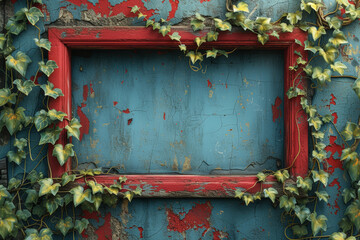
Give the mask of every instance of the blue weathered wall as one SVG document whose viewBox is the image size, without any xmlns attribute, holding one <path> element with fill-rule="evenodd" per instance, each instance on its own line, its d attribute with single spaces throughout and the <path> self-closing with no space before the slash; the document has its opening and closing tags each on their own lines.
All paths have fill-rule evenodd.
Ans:
<svg viewBox="0 0 360 240">
<path fill-rule="evenodd" d="M 83 234 L 91 239 L 122 239 L 252 239 L 285 239 L 284 234 L 285 225 L 281 220 L 281 211 L 273 207 L 268 200 L 263 200 L 246 208 L 242 202 L 236 200 L 206 199 L 136 199 L 131 203 L 124 202 L 114 209 L 101 209 L 99 214 L 81 213 L 86 217 L 93 220 L 89 229 Z M 225 0 L 166 0 L 162 1 L 136 0 L 43 0 L 45 5 L 42 9 L 45 15 L 45 25 L 127 25 L 144 23 L 127 17 L 135 17 L 130 12 L 129 6 L 138 5 L 150 17 L 156 19 L 164 18 L 170 20 L 174 23 L 180 23 L 197 12 L 206 16 L 223 17 L 225 13 Z M 328 144 L 326 150 L 328 154 L 326 166 L 331 174 L 329 185 L 326 189 L 331 196 L 328 204 L 320 202 L 317 210 L 329 218 L 327 234 L 339 230 L 337 224 L 345 209 L 341 195 L 341 190 L 348 185 L 347 177 L 342 170 L 339 158 L 343 146 L 333 126 L 327 125 L 323 128 Z M 335 78 L 330 86 L 316 89 L 312 103 L 317 105 L 324 114 L 330 113 L 334 116 L 336 125 L 340 131 L 348 120 L 357 121 L 359 111 L 359 103 L 357 97 L 351 88 L 352 80 L 344 78 Z M 359 20 L 343 29 L 344 33 L 349 36 L 349 44 L 341 48 L 339 59 L 347 64 L 348 69 L 344 74 L 356 76 L 360 73 L 359 37 L 360 35 Z M 276 20 L 283 12 L 293 12 L 299 8 L 297 1 L 258 0 L 260 1 L 248 1 L 250 10 L 256 8 L 252 16 L 266 16 Z M 21 34 L 21 38 L 15 39 L 15 46 L 32 57 L 33 61 L 29 68 L 29 73 L 34 72 L 40 57 L 37 53 L 33 39 L 36 29 L 29 26 L 27 31 Z M 40 93 L 33 92 L 27 99 L 24 105 L 28 110 L 28 114 L 38 110 L 42 105 Z M 9 169 L 10 177 L 24 171 L 10 164 Z M 0 157 L 4 157 L 13 144 L 9 144 L 0 148 Z M 16 10 L 26 5 L 26 1 L 20 0 L 12 0 Z M 46 173 L 46 162 L 37 168 Z M 335 1 L 330 0 L 326 2 L 328 6 L 335 7 Z M 38 141 L 35 134 L 31 141 Z M 32 163 L 28 161 L 29 168 Z M 40 149 L 34 149 L 34 153 Z M 33 77 L 29 74 L 27 78 Z M 40 82 L 45 80 L 40 78 Z"/>
</svg>

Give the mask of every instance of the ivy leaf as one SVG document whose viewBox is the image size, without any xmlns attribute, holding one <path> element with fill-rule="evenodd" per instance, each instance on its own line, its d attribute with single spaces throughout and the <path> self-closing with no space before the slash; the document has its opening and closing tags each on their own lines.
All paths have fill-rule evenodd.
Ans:
<svg viewBox="0 0 360 240">
<path fill-rule="evenodd" d="M 47 84 L 40 85 L 40 86 L 43 90 L 45 94 L 45 96 L 49 96 L 55 99 L 60 96 L 64 96 L 61 90 L 62 89 L 55 88 L 54 90 L 54 85 L 50 82 L 48 80 Z"/>
<path fill-rule="evenodd" d="M 297 187 L 298 187 L 304 190 L 305 191 L 310 191 L 312 188 L 312 183 L 313 183 L 311 179 L 308 177 L 307 176 L 304 180 L 301 176 L 298 176 L 297 179 Z"/>
<path fill-rule="evenodd" d="M 147 20 L 146 23 L 146 27 L 152 26 L 154 23 L 154 21 L 152 20 Z"/>
<path fill-rule="evenodd" d="M 31 63 L 31 59 L 24 53 L 20 51 L 18 51 L 15 56 L 15 58 L 11 55 L 7 56 L 6 59 L 6 64 L 9 68 L 14 69 L 18 72 L 24 77 L 25 77 L 26 71 L 29 63 Z"/>
<path fill-rule="evenodd" d="M 360 99 L 360 76 L 359 79 L 358 77 L 352 86 L 352 88 Z"/>
<path fill-rule="evenodd" d="M 271 18 L 261 17 L 257 17 L 255 21 L 256 27 L 259 32 L 260 33 L 264 33 L 270 30 L 271 28 L 272 30 L 272 26 L 270 22 L 271 20 Z"/>
<path fill-rule="evenodd" d="M 90 186 L 92 190 L 93 195 L 94 194 L 99 193 L 97 192 L 103 193 L 103 187 L 102 185 L 95 182 L 91 180 L 91 181 L 88 182 L 88 186 Z"/>
<path fill-rule="evenodd" d="M 63 235 L 64 237 L 69 231 L 70 230 L 74 227 L 74 226 L 72 218 L 69 216 L 64 219 L 60 219 L 60 221 L 56 224 L 55 228 L 60 231 Z"/>
<path fill-rule="evenodd" d="M 59 164 L 62 166 L 66 163 L 69 158 L 70 157 L 74 156 L 75 152 L 74 154 L 73 147 L 74 145 L 70 143 L 69 143 L 65 145 L 65 149 L 62 144 L 56 144 L 54 147 L 53 151 L 52 156 L 55 156 L 58 160 Z"/>
<path fill-rule="evenodd" d="M 306 98 L 302 97 L 301 96 L 300 103 L 303 109 L 305 109 L 309 108 L 308 102 Z"/>
<path fill-rule="evenodd" d="M 289 174 L 290 173 L 286 170 L 279 170 L 277 171 L 276 171 L 274 175 L 278 181 L 280 181 L 282 183 L 287 179 L 290 177 Z"/>
<path fill-rule="evenodd" d="M 179 47 L 180 50 L 184 52 L 186 52 L 187 48 L 186 50 L 186 45 L 182 44 L 180 44 Z"/>
<path fill-rule="evenodd" d="M 200 21 L 205 21 L 205 19 L 202 15 L 197 12 L 195 15 L 195 18 Z"/>
<path fill-rule="evenodd" d="M 277 38 L 278 39 L 280 38 L 279 34 L 275 31 L 272 31 L 272 33 L 270 35 Z"/>
<path fill-rule="evenodd" d="M 232 27 L 232 26 L 229 22 L 225 21 L 220 20 L 222 19 L 214 18 L 215 24 L 215 26 L 216 28 L 221 30 L 222 31 L 231 31 Z"/>
<path fill-rule="evenodd" d="M 1 218 L 0 225 L 0 235 L 1 235 L 3 239 L 8 239 L 6 238 L 14 229 L 14 227 L 17 222 L 17 220 L 15 216 L 11 215 L 9 216 L 4 216 Z"/>
<path fill-rule="evenodd" d="M 19 219 L 23 221 L 26 221 L 31 215 L 31 213 L 26 209 L 22 210 L 17 210 L 16 215 L 18 218 Z"/>
<path fill-rule="evenodd" d="M 194 64 L 198 61 L 201 61 L 199 62 L 203 61 L 203 57 L 201 53 L 199 52 L 189 51 L 191 52 L 188 52 L 186 56 L 189 57 L 192 63 L 193 64 Z"/>
<path fill-rule="evenodd" d="M 58 191 L 60 186 L 62 186 L 58 183 L 53 184 L 53 179 L 49 178 L 45 178 L 47 179 L 44 179 L 39 182 L 40 184 L 39 197 L 46 195 L 50 193 L 54 196 L 56 195 Z"/>
<path fill-rule="evenodd" d="M 310 213 L 310 209 L 305 206 L 297 206 L 299 205 L 295 206 L 294 210 L 296 215 L 300 221 L 301 224 L 303 224 L 308 217 L 309 217 L 311 212 Z"/>
<path fill-rule="evenodd" d="M 0 89 L 0 107 L 3 106 L 9 102 L 13 104 L 17 103 L 16 102 L 16 98 L 17 94 L 15 93 L 11 93 L 11 90 L 7 88 L 4 88 Z"/>
<path fill-rule="evenodd" d="M 173 40 L 180 41 L 181 37 L 178 32 L 175 32 L 171 35 L 169 35 L 170 39 Z"/>
<path fill-rule="evenodd" d="M 77 187 L 70 190 L 70 191 L 73 195 L 73 200 L 75 208 L 76 207 L 85 201 L 85 200 L 92 203 L 93 202 L 92 197 L 91 190 L 89 189 L 84 190 L 82 186 L 77 186 Z"/>
<path fill-rule="evenodd" d="M 29 180 L 31 184 L 33 184 L 37 182 L 42 179 L 43 179 L 43 175 L 42 172 L 39 172 L 39 174 L 36 170 L 32 170 L 28 175 L 26 179 Z"/>
<path fill-rule="evenodd" d="M 252 195 L 248 193 L 245 193 L 242 197 L 242 198 L 246 205 L 247 206 L 252 202 L 254 202 L 254 199 Z"/>
<path fill-rule="evenodd" d="M 257 37 L 259 42 L 263 45 L 268 41 L 269 37 L 267 34 L 258 34 Z"/>
<path fill-rule="evenodd" d="M 324 69 L 324 71 L 323 72 L 321 67 L 314 67 L 313 70 L 312 78 L 317 79 L 321 85 L 324 85 L 326 81 L 331 82 L 331 70 L 329 69 Z"/>
<path fill-rule="evenodd" d="M 41 61 L 38 63 L 40 67 L 40 69 L 45 75 L 49 77 L 54 71 L 54 69 L 58 68 L 58 67 L 55 61 L 51 60 L 48 60 L 46 63 L 46 64 L 42 61 Z"/>
<path fill-rule="evenodd" d="M 316 12 L 318 11 L 320 7 L 324 7 L 323 6 L 322 2 L 318 0 L 314 0 L 310 2 L 311 1 L 307 2 L 303 1 L 305 0 L 301 0 L 301 6 L 300 4 L 301 10 L 304 10 L 310 14 L 312 9 L 313 10 Z"/>
<path fill-rule="evenodd" d="M 347 39 L 343 32 L 337 29 L 333 31 L 333 37 L 329 39 L 329 42 L 333 44 L 336 47 L 342 44 L 344 44 L 348 43 Z"/>
<path fill-rule="evenodd" d="M 21 107 L 18 107 L 15 111 L 11 108 L 6 107 L 1 111 L 0 118 L 5 125 L 10 134 L 11 135 L 21 130 L 23 126 L 22 123 L 25 122 L 25 115 L 24 113 L 25 109 Z"/>
<path fill-rule="evenodd" d="M 244 192 L 240 189 L 236 189 L 235 194 L 235 198 L 243 199 L 242 198 L 242 197 L 244 194 Z"/>
<path fill-rule="evenodd" d="M 49 118 L 53 121 L 57 120 L 62 121 L 63 121 L 63 119 L 66 115 L 67 117 L 67 114 L 63 112 L 59 111 L 54 110 L 56 109 L 53 109 L 49 110 L 47 114 Z"/>
<path fill-rule="evenodd" d="M 8 32 L 15 35 L 19 35 L 20 33 L 26 29 L 26 23 L 25 18 L 26 20 L 25 11 L 27 11 L 27 9 L 25 8 L 23 8 L 21 9 L 15 13 L 15 15 L 9 19 L 5 27 L 6 30 L 8 30 Z"/>
<path fill-rule="evenodd" d="M 315 194 L 317 195 L 318 199 L 322 200 L 327 203 L 329 198 L 330 198 L 330 197 L 326 191 L 319 191 L 321 192 L 316 191 Z"/>
<path fill-rule="evenodd" d="M 265 181 L 267 176 L 263 173 L 261 172 L 260 172 L 256 175 L 257 177 L 259 182 L 264 182 Z"/>
<path fill-rule="evenodd" d="M 295 193 L 293 194 L 299 195 L 299 193 L 298 188 L 294 185 L 293 184 L 290 184 L 284 188 L 291 193 Z"/>
<path fill-rule="evenodd" d="M 74 118 L 70 120 L 70 122 L 65 128 L 67 131 L 67 136 L 68 138 L 72 136 L 78 139 L 79 140 L 80 135 L 80 131 L 81 125 L 78 119 Z"/>
<path fill-rule="evenodd" d="M 307 235 L 308 233 L 307 229 L 305 225 L 296 225 L 292 227 L 293 234 L 296 236 L 301 237 Z"/>
<path fill-rule="evenodd" d="M 45 228 L 40 231 L 40 235 L 36 229 L 31 229 L 29 228 L 25 230 L 26 234 L 26 236 L 25 240 L 52 240 L 52 232 L 49 228 Z"/>
<path fill-rule="evenodd" d="M 332 64 L 330 63 L 334 63 L 335 60 L 338 53 L 338 51 L 336 47 L 334 45 L 330 44 L 326 44 L 324 49 L 320 48 L 319 51 L 319 53 L 327 63 Z"/>
<path fill-rule="evenodd" d="M 322 126 L 322 122 L 319 117 L 314 117 L 316 118 L 310 118 L 308 119 L 309 125 L 309 126 L 313 126 L 316 131 L 320 130 L 321 126 Z"/>
<path fill-rule="evenodd" d="M 288 97 L 288 99 L 291 99 L 300 95 L 304 95 L 306 94 L 305 91 L 296 87 L 294 88 L 295 87 L 290 87 L 286 94 Z"/>
<path fill-rule="evenodd" d="M 324 231 L 328 230 L 327 229 L 327 226 L 326 221 L 328 220 L 325 215 L 321 215 L 317 217 L 317 213 L 315 212 L 309 215 L 308 219 L 311 223 L 312 233 L 313 231 L 313 236 L 316 236 L 321 229 Z"/>
<path fill-rule="evenodd" d="M 27 145 L 27 140 L 23 138 L 19 139 L 15 138 L 14 146 L 18 148 L 19 151 L 23 151 L 23 150 Z"/>
<path fill-rule="evenodd" d="M 346 7 L 349 5 L 349 1 L 347 0 L 336 0 L 336 2 L 340 5 L 342 5 Z M 346 236 L 345 234 L 345 236 L 344 239 Z"/>
<path fill-rule="evenodd" d="M 159 33 L 162 34 L 162 35 L 164 38 L 167 34 L 168 33 L 172 30 L 171 29 L 170 25 L 166 25 L 168 26 L 161 26 L 159 30 Z"/>
<path fill-rule="evenodd" d="M 204 22 L 200 20 L 196 19 L 192 19 L 190 23 L 191 27 L 192 27 L 193 31 L 203 30 L 205 26 Z"/>
<path fill-rule="evenodd" d="M 328 123 L 332 121 L 333 119 L 332 115 L 328 114 L 322 117 L 322 120 L 324 123 Z"/>
<path fill-rule="evenodd" d="M 4 47 L 6 40 L 6 38 L 4 34 L 0 33 L 0 49 L 1 51 Z"/>
<path fill-rule="evenodd" d="M 52 143 L 50 144 L 55 145 L 56 142 L 59 138 L 60 134 L 63 129 L 58 127 L 54 128 L 48 128 L 44 131 L 40 133 L 41 137 L 39 143 L 39 145 L 42 145 L 48 143 Z"/>
<path fill-rule="evenodd" d="M 341 20 L 337 17 L 326 17 L 326 19 L 325 19 L 327 23 L 328 23 L 330 28 L 336 29 L 340 29 L 342 25 L 342 20 Z"/>
<path fill-rule="evenodd" d="M 135 14 L 141 9 L 136 5 L 132 7 L 131 8 L 130 12 Z"/>
<path fill-rule="evenodd" d="M 315 183 L 316 182 L 321 181 L 319 182 L 323 183 L 324 187 L 328 186 L 327 185 L 328 180 L 329 176 L 330 175 L 326 172 L 322 170 L 316 171 L 317 170 L 312 170 L 311 173 L 312 173 L 312 177 Z"/>
<path fill-rule="evenodd" d="M 13 162 L 17 164 L 18 165 L 20 165 L 23 159 L 26 159 L 26 153 L 23 151 L 17 151 L 16 153 L 12 151 L 9 151 L 7 154 L 7 155 L 9 162 Z"/>
<path fill-rule="evenodd" d="M 213 31 L 211 31 L 207 33 L 206 38 L 208 42 L 215 41 L 217 41 L 219 33 L 220 32 Z"/>
<path fill-rule="evenodd" d="M 315 41 L 321 37 L 321 35 L 327 34 L 326 33 L 325 27 L 321 26 L 318 28 L 317 28 L 313 26 L 308 29 L 308 33 L 312 35 L 314 41 Z"/>
<path fill-rule="evenodd" d="M 312 153 L 312 157 L 316 158 L 317 159 L 321 162 L 326 158 L 327 153 L 323 150 L 319 151 L 319 152 L 315 150 L 313 150 Z"/>
<path fill-rule="evenodd" d="M 218 53 L 218 50 L 214 49 L 210 50 L 207 50 L 206 53 L 206 57 L 209 58 L 211 57 L 216 58 Z"/>
<path fill-rule="evenodd" d="M 153 24 L 153 30 L 160 29 L 161 26 L 160 23 L 156 22 Z"/>
<path fill-rule="evenodd" d="M 341 218 L 340 222 L 338 223 L 340 228 L 341 228 L 343 232 L 347 232 L 351 230 L 353 225 L 350 221 L 348 217 L 344 216 L 346 217 Z"/>
<path fill-rule="evenodd" d="M 33 25 L 34 25 L 38 22 L 40 17 L 44 17 L 43 13 L 37 8 L 35 7 L 30 8 L 26 13 L 25 11 L 25 14 L 29 22 Z"/>
<path fill-rule="evenodd" d="M 314 46 L 313 43 L 307 40 L 305 41 L 304 42 L 305 47 L 304 49 L 308 51 L 310 51 L 315 54 L 318 50 L 319 52 L 320 47 L 318 46 Z"/>
<path fill-rule="evenodd" d="M 44 129 L 49 126 L 52 122 L 52 120 L 48 117 L 48 113 L 44 110 L 41 110 L 35 114 L 35 116 L 34 123 L 36 128 L 38 132 Z"/>
<path fill-rule="evenodd" d="M 38 38 L 34 38 L 35 43 L 38 47 L 43 48 L 49 51 L 51 50 L 51 43 L 48 39 L 44 39 L 42 38 L 39 40 Z"/>
<path fill-rule="evenodd" d="M 356 159 L 351 159 L 346 162 L 345 167 L 347 169 L 351 179 L 354 181 L 359 180 L 360 174 L 360 162 L 358 157 L 354 158 Z"/>
<path fill-rule="evenodd" d="M 311 117 L 309 118 L 314 118 L 317 112 L 316 108 L 312 106 L 307 106 L 309 107 L 305 109 L 307 114 Z"/>
<path fill-rule="evenodd" d="M 243 2 L 239 2 L 237 5 L 233 5 L 233 12 L 241 12 L 239 11 L 244 12 L 249 12 L 248 5 L 248 4 Z"/>
<path fill-rule="evenodd" d="M 353 139 L 354 133 L 358 128 L 358 125 L 354 123 L 350 122 L 347 122 L 345 128 L 341 133 L 345 139 L 345 141 L 349 141 Z"/>
<path fill-rule="evenodd" d="M 22 80 L 18 79 L 17 78 L 14 82 L 14 83 L 17 87 L 18 90 L 27 96 L 28 96 L 28 95 L 32 90 L 32 88 L 36 86 L 33 81 L 29 80 L 27 80 L 23 82 Z"/>
<path fill-rule="evenodd" d="M 347 204 L 350 200 L 355 199 L 356 199 L 356 194 L 355 190 L 351 188 L 352 189 L 345 188 L 347 189 L 344 189 L 342 194 L 344 201 L 345 204 Z"/>
<path fill-rule="evenodd" d="M 195 40 L 194 40 L 198 47 L 200 47 L 201 44 L 206 42 L 206 41 L 205 37 L 201 37 L 200 39 L 200 37 L 196 37 Z"/>
<path fill-rule="evenodd" d="M 360 8 L 355 9 L 355 6 L 351 4 L 350 5 L 346 7 L 346 12 L 345 12 L 349 17 L 351 20 L 355 20 L 355 19 L 360 17 Z"/>
<path fill-rule="evenodd" d="M 77 230 L 80 235 L 84 230 L 85 229 L 88 227 L 89 223 L 88 219 L 83 218 L 80 220 L 76 220 L 75 223 L 75 230 Z"/>
<path fill-rule="evenodd" d="M 330 65 L 332 70 L 335 71 L 336 71 L 341 75 L 343 75 L 345 69 L 347 69 L 346 65 L 338 61 L 336 62 L 335 63 Z"/>
<path fill-rule="evenodd" d="M 274 204 L 276 196 L 278 193 L 278 191 L 276 189 L 272 188 L 267 188 L 269 189 L 264 189 L 264 195 L 266 198 L 270 198 L 270 199 Z"/>
<path fill-rule="evenodd" d="M 359 231 L 360 227 L 360 203 L 359 199 L 356 199 L 348 206 L 346 210 L 345 215 L 350 219 L 351 223 L 353 223 L 357 230 Z"/>
<path fill-rule="evenodd" d="M 128 191 L 124 193 L 124 198 L 128 199 L 129 201 L 130 202 L 131 202 L 134 195 L 134 193 L 129 191 Z"/>
<path fill-rule="evenodd" d="M 132 192 L 135 194 L 141 196 L 142 194 L 142 190 L 139 186 Z"/>
<path fill-rule="evenodd" d="M 294 27 L 293 25 L 289 25 L 285 23 L 281 23 L 280 25 L 282 30 L 282 32 L 293 32 Z"/>
<path fill-rule="evenodd" d="M 66 171 L 62 176 L 61 178 L 62 180 L 62 186 L 64 186 L 70 182 L 72 182 L 76 179 L 76 175 L 74 174 L 69 175 Z"/>
<path fill-rule="evenodd" d="M 8 189 L 10 190 L 15 189 L 19 187 L 21 183 L 21 180 L 19 180 L 21 179 L 11 178 L 8 183 Z"/>
<path fill-rule="evenodd" d="M 280 197 L 280 208 L 284 208 L 286 212 L 289 212 L 290 210 L 295 208 L 296 201 L 297 200 L 293 197 L 288 198 L 288 196 L 284 195 Z"/>
<path fill-rule="evenodd" d="M 342 150 L 342 154 L 340 159 L 341 161 L 346 160 L 347 163 L 350 160 L 356 160 L 354 159 L 358 158 L 358 153 L 354 151 L 350 148 L 347 148 Z"/>
<path fill-rule="evenodd" d="M 297 11 L 294 13 L 288 13 L 287 16 L 287 20 L 289 20 L 290 24 L 293 25 L 295 24 L 302 19 L 302 13 L 301 11 Z"/>
</svg>

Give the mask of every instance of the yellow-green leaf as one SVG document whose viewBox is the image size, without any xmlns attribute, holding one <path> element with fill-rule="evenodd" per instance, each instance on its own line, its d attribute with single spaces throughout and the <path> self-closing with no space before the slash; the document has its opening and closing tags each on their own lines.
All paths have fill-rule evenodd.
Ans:
<svg viewBox="0 0 360 240">
<path fill-rule="evenodd" d="M 236 12 L 241 12 L 239 11 L 245 12 L 249 12 L 248 5 L 248 4 L 243 2 L 239 2 L 237 5 L 233 5 L 233 11 Z"/>
<path fill-rule="evenodd" d="M 214 18 L 215 23 L 215 27 L 221 30 L 222 31 L 231 31 L 232 27 L 230 23 L 226 21 L 220 20 L 222 19 Z"/>
<path fill-rule="evenodd" d="M 10 103 L 15 104 L 16 102 L 16 98 L 17 94 L 15 93 L 11 93 L 11 90 L 7 88 L 4 88 L 0 89 L 0 107 L 3 106 L 9 102 Z"/>
<path fill-rule="evenodd" d="M 335 71 L 336 71 L 341 75 L 343 75 L 345 69 L 347 69 L 346 65 L 338 61 L 336 62 L 335 63 L 330 65 L 332 70 Z"/>
<path fill-rule="evenodd" d="M 302 19 L 302 13 L 301 11 L 297 11 L 294 13 L 289 13 L 287 14 L 287 18 L 292 26 L 293 25 L 295 24 Z"/>
<path fill-rule="evenodd" d="M 29 80 L 23 81 L 20 79 L 16 79 L 14 82 L 14 83 L 17 87 L 18 90 L 27 96 L 32 90 L 32 88 L 36 86 L 33 81 Z"/>
<path fill-rule="evenodd" d="M 186 56 L 189 57 L 192 63 L 193 64 L 194 64 L 198 61 L 201 61 L 199 62 L 203 61 L 203 55 L 199 52 L 189 51 L 191 52 L 188 52 Z"/>
<path fill-rule="evenodd" d="M 317 28 L 313 26 L 308 29 L 308 34 L 309 32 L 312 36 L 314 41 L 315 41 L 321 37 L 321 35 L 327 34 L 326 33 L 325 27 L 321 26 L 318 28 Z"/>
<path fill-rule="evenodd" d="M 86 189 L 85 192 L 82 186 L 77 186 L 77 187 L 70 190 L 70 191 L 73 195 L 73 200 L 75 208 L 76 207 L 85 201 L 87 201 L 91 203 L 93 202 L 91 191 L 90 189 Z"/>
<path fill-rule="evenodd" d="M 322 215 L 321 215 L 317 217 L 317 213 L 315 212 L 309 215 L 308 219 L 311 223 L 312 233 L 313 231 L 313 236 L 316 236 L 321 229 L 324 231 L 328 230 L 327 229 L 327 226 L 326 221 L 328 220 L 326 216 Z"/>
<path fill-rule="evenodd" d="M 49 51 L 51 50 L 51 43 L 48 39 L 44 39 L 42 38 L 39 40 L 38 38 L 34 38 L 35 43 L 38 47 L 43 48 Z"/>
<path fill-rule="evenodd" d="M 29 63 L 31 63 L 31 59 L 24 53 L 20 51 L 18 51 L 15 56 L 15 58 L 11 55 L 7 56 L 6 59 L 6 65 L 10 68 L 14 69 L 18 72 L 24 77 L 25 77 L 26 71 Z"/>
<path fill-rule="evenodd" d="M 91 180 L 92 181 L 90 181 L 86 184 L 89 184 L 87 185 L 91 187 L 93 195 L 94 194 L 99 193 L 97 192 L 103 193 L 103 187 L 102 185 L 95 182 Z"/>
<path fill-rule="evenodd" d="M 43 90 L 45 94 L 45 96 L 49 96 L 55 99 L 60 96 L 64 96 L 61 90 L 62 89 L 54 88 L 54 85 L 50 82 L 48 80 L 47 84 L 40 85 L 40 86 Z"/>
<path fill-rule="evenodd" d="M 26 12 L 25 13 L 28 20 L 32 25 L 34 25 L 38 22 L 40 17 L 44 17 L 43 13 L 36 7 L 33 7 L 31 8 Z"/>
<path fill-rule="evenodd" d="M 67 136 L 68 138 L 72 136 L 78 139 L 79 140 L 80 135 L 80 131 L 81 125 L 78 119 L 74 118 L 70 120 L 70 122 L 65 128 L 67 131 Z"/>
<path fill-rule="evenodd" d="M 50 144 L 55 145 L 56 141 L 60 138 L 59 137 L 62 130 L 62 128 L 56 127 L 54 128 L 48 128 L 44 131 L 40 133 L 41 137 L 39 143 L 39 145 L 42 145 L 48 143 L 52 143 Z"/>
<path fill-rule="evenodd" d="M 70 157 L 74 156 L 75 152 L 73 151 L 73 147 L 74 145 L 70 143 L 69 143 L 65 145 L 65 149 L 62 144 L 56 144 L 54 147 L 53 151 L 52 156 L 55 156 L 58 160 L 59 164 L 62 166 L 66 163 L 69 158 Z"/>
<path fill-rule="evenodd" d="M 54 196 L 56 195 L 58 191 L 60 186 L 62 186 L 58 183 L 56 183 L 54 184 L 52 179 L 51 178 L 48 178 L 41 180 L 40 183 L 39 197 L 46 195 L 50 193 Z"/>
</svg>

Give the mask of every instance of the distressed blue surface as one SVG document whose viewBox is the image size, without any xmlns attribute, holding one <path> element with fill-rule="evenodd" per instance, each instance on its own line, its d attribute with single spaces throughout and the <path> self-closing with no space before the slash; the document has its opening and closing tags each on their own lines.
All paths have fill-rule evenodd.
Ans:
<svg viewBox="0 0 360 240">
<path fill-rule="evenodd" d="M 247 51 L 234 52 L 229 59 L 224 57 L 214 60 L 206 60 L 203 64 L 203 70 L 196 72 L 191 70 L 187 58 L 175 51 L 92 51 L 90 55 L 83 57 L 75 52 L 72 56 L 72 65 L 73 113 L 83 104 L 81 110 L 90 121 L 89 135 L 84 135 L 81 143 L 74 141 L 75 149 L 79 158 L 79 163 L 94 162 L 101 167 L 119 166 L 124 173 L 182 173 L 205 174 L 219 172 L 243 174 L 248 173 L 255 173 L 263 169 L 276 169 L 276 159 L 283 159 L 283 149 L 284 123 L 282 115 L 274 121 L 272 109 L 276 98 L 283 99 L 283 52 L 263 51 Z M 283 104 L 279 104 L 278 109 L 283 115 Z M 84 98 L 84 86 L 90 90 Z M 245 169 L 250 164 L 254 165 Z"/>
</svg>

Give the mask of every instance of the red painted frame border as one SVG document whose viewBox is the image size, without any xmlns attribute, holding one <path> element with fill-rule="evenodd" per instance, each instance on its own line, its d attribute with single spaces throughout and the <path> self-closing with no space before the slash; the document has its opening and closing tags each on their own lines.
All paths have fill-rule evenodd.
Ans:
<svg viewBox="0 0 360 240">
<path fill-rule="evenodd" d="M 71 49 L 178 49 L 178 43 L 151 30 L 143 27 L 77 27 L 73 28 L 59 27 L 50 27 L 48 32 L 52 47 L 48 58 L 57 62 L 58 67 L 48 80 L 53 83 L 56 88 L 60 88 L 65 95 L 49 102 L 49 107 L 66 113 L 71 119 Z M 248 189 L 252 193 L 271 186 L 275 181 L 274 176 L 269 176 L 266 182 L 260 186 L 255 175 L 233 175 L 229 176 L 207 175 L 125 175 L 129 180 L 125 183 L 131 187 L 139 185 L 143 188 L 143 197 L 232 197 L 236 188 Z M 300 52 L 306 58 L 306 51 L 299 45 L 295 43 L 295 38 L 303 42 L 307 39 L 307 34 L 296 28 L 292 33 L 282 33 L 279 40 L 272 36 L 264 46 L 258 43 L 256 34 L 246 32 L 225 32 L 221 34 L 216 42 L 202 44 L 203 48 L 219 47 L 224 48 L 262 49 L 279 49 L 284 50 L 285 65 L 284 86 L 285 92 L 291 87 L 294 81 L 298 82 L 297 72 L 289 70 L 289 66 L 296 65 L 297 56 L 294 51 Z M 288 100 L 284 92 L 285 156 L 285 166 L 288 167 L 292 176 L 305 176 L 308 170 L 308 129 L 307 116 L 301 108 L 299 97 Z M 50 173 L 54 177 L 60 177 L 63 173 L 71 170 L 71 161 L 69 160 L 64 166 L 60 166 L 56 158 L 51 155 L 54 146 L 50 145 L 48 153 Z M 195 37 L 205 35 L 206 31 L 194 33 L 190 29 L 178 28 L 173 29 L 181 34 L 181 42 L 191 47 L 196 48 L 194 41 Z M 114 175 L 95 176 L 97 181 L 104 184 L 112 184 L 120 176 Z M 65 130 L 63 130 L 57 143 L 65 144 L 68 142 Z M 64 128 L 68 122 L 64 121 L 59 127 Z M 306 88 L 303 81 L 301 85 Z"/>
</svg>

